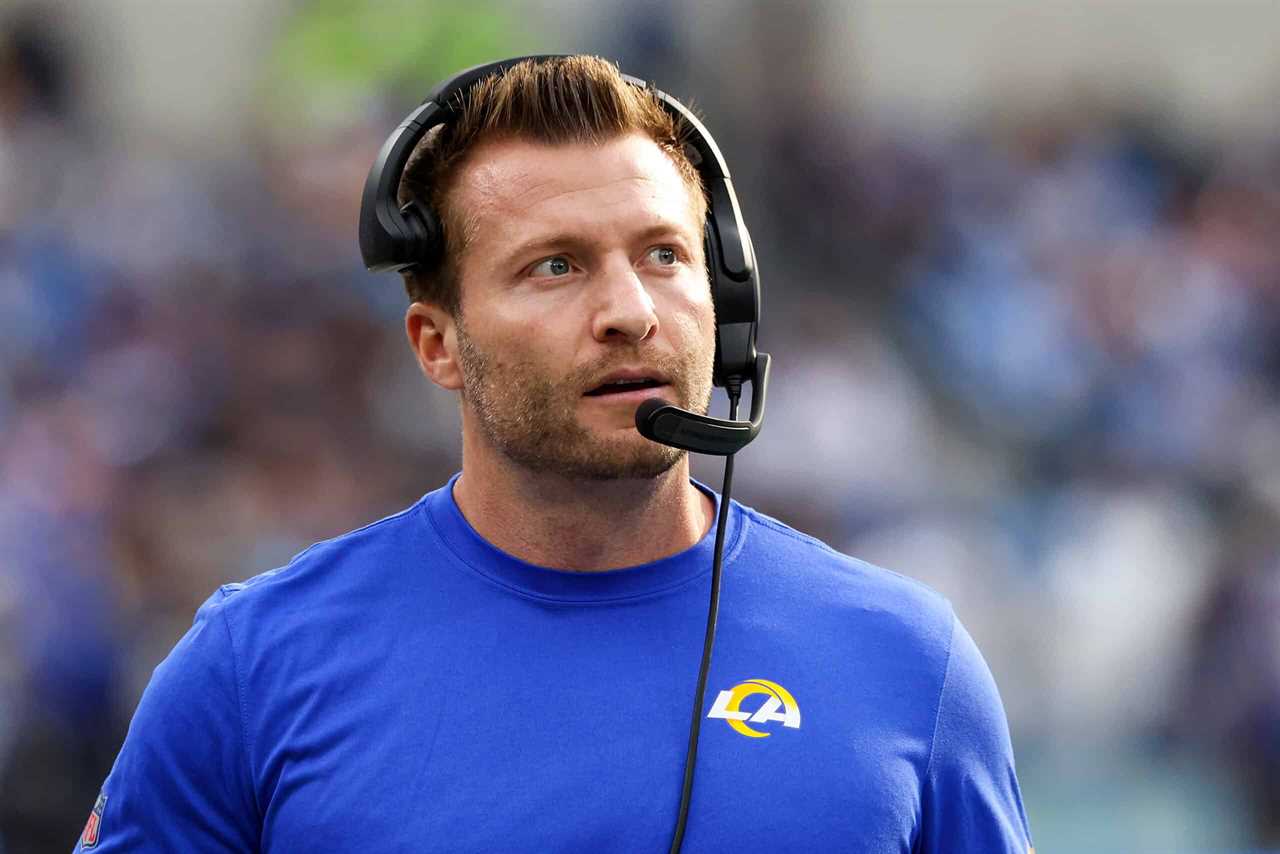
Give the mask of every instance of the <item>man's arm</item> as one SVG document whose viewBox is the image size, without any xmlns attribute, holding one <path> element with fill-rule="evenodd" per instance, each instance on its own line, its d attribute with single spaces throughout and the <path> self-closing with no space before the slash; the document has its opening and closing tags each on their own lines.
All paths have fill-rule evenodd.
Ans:
<svg viewBox="0 0 1280 854">
<path fill-rule="evenodd" d="M 220 590 L 201 607 L 192 627 L 156 669 L 136 711 L 127 736 L 74 851 L 111 852 L 159 852 L 186 851 L 257 852 L 259 818 L 249 768 L 238 675 L 224 607 L 224 593 Z"/>
<path fill-rule="evenodd" d="M 953 636 L 923 791 L 922 828 L 915 850 L 921 854 L 952 852 L 959 854 L 1026 854 L 1031 848 L 1030 833 L 1018 785 L 1006 718 L 992 675 L 969 634 L 953 616 Z"/>
</svg>

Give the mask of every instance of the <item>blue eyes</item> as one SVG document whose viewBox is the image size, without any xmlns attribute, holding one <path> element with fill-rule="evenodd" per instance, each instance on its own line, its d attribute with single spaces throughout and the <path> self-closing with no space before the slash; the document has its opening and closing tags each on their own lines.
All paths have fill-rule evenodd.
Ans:
<svg viewBox="0 0 1280 854">
<path fill-rule="evenodd" d="M 534 277 L 553 277 L 566 275 L 572 271 L 572 266 L 565 256 L 554 256 L 540 262 L 531 269 L 530 275 Z"/>
<path fill-rule="evenodd" d="M 678 260 L 677 255 L 674 249 L 670 247 L 656 247 L 649 252 L 649 257 L 655 259 L 660 266 L 667 266 L 674 265 Z"/>
<path fill-rule="evenodd" d="M 573 265 L 567 256 L 557 255 L 545 259 L 539 262 L 531 268 L 528 275 L 535 278 L 545 277 L 550 278 L 565 276 L 573 272 Z M 650 249 L 646 255 L 646 259 L 651 263 L 661 267 L 668 267 L 676 265 L 680 260 L 677 250 L 670 246 L 661 246 Z"/>
</svg>

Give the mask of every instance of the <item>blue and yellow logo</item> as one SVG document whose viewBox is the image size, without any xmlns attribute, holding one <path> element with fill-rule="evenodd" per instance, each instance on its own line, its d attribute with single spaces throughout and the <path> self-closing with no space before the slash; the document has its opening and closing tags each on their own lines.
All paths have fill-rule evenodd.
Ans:
<svg viewBox="0 0 1280 854">
<path fill-rule="evenodd" d="M 767 738 L 771 733 L 750 727 L 748 723 L 765 724 L 777 722 L 788 728 L 800 728 L 801 717 L 798 705 L 792 695 L 779 684 L 765 679 L 750 679 L 739 683 L 732 688 L 720 691 L 707 717 L 714 719 L 724 719 L 736 732 L 751 738 Z M 762 694 L 766 698 L 754 712 L 741 709 L 743 700 Z"/>
</svg>

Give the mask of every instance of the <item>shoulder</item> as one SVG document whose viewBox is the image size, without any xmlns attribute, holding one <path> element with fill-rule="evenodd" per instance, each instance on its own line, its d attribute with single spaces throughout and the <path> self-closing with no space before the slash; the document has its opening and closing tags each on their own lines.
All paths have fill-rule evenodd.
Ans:
<svg viewBox="0 0 1280 854">
<path fill-rule="evenodd" d="M 311 608 L 328 600 L 339 601 L 358 593 L 361 588 L 375 587 L 405 563 L 406 556 L 415 552 L 422 534 L 420 513 L 424 498 L 400 511 L 338 536 L 314 543 L 294 556 L 285 564 L 246 579 L 221 585 L 200 608 L 196 618 L 198 622 L 220 612 L 231 617 L 263 609 L 284 608 L 295 611 L 304 604 Z"/>
<path fill-rule="evenodd" d="M 822 540 L 797 530 L 775 518 L 743 505 L 744 514 L 748 521 L 749 534 L 743 548 L 744 556 L 750 560 L 785 557 L 783 561 L 773 566 L 774 571 L 799 578 L 811 583 L 821 581 L 837 585 L 833 592 L 854 591 L 879 595 L 881 604 L 899 603 L 937 613 L 951 619 L 951 606 L 947 599 L 928 585 L 900 573 L 867 562 L 836 550 Z"/>
<path fill-rule="evenodd" d="M 832 613 L 893 635 L 895 640 L 922 646 L 944 659 L 949 651 L 956 622 L 951 603 L 938 592 L 918 580 L 838 551 L 822 541 L 757 510 L 743 506 L 748 529 L 739 558 L 761 585 L 780 596 L 801 598 L 811 608 L 823 613 Z"/>
</svg>

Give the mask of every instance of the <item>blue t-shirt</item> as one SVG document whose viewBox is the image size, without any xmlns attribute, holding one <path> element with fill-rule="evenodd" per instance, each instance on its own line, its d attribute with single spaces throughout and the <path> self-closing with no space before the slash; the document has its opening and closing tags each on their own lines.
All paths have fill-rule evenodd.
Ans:
<svg viewBox="0 0 1280 854">
<path fill-rule="evenodd" d="M 193 626 L 153 675 L 77 850 L 169 852 L 664 852 L 669 844 L 678 803 L 689 718 L 703 638 L 715 531 L 680 553 L 642 566 L 599 573 L 566 572 L 531 565 L 494 548 L 471 528 L 452 499 L 452 481 L 403 512 L 307 549 L 282 568 L 220 589 L 199 610 Z M 696 780 L 683 851 L 1025 852 L 1030 845 L 1004 714 L 989 668 L 943 598 L 916 582 L 848 557 L 734 501 L 728 520 L 719 629 L 704 708 Z"/>
</svg>

